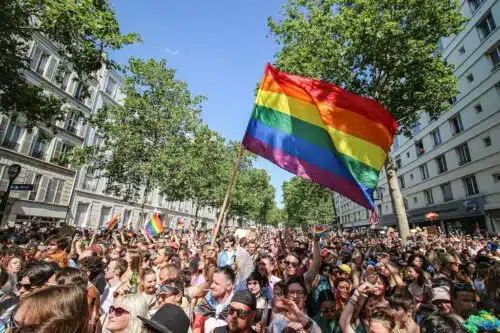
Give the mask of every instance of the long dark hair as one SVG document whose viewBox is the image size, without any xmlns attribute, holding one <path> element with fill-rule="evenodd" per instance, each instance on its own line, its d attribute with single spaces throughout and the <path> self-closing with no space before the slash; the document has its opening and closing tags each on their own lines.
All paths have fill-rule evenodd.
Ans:
<svg viewBox="0 0 500 333">
<path fill-rule="evenodd" d="M 416 279 L 417 283 L 420 287 L 424 286 L 426 279 L 425 274 L 422 268 L 414 264 L 410 264 L 408 268 L 412 268 L 418 274 L 418 278 Z"/>
</svg>

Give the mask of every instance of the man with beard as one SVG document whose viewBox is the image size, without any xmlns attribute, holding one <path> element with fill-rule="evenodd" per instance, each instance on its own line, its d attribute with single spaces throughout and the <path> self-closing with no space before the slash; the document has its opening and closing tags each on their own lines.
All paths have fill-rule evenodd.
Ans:
<svg viewBox="0 0 500 333">
<path fill-rule="evenodd" d="M 227 325 L 215 328 L 213 332 L 216 333 L 225 333 L 229 332 L 234 333 L 251 333 L 255 332 L 252 328 L 252 324 L 256 311 L 256 300 L 253 294 L 247 290 L 239 291 L 235 293 L 228 308 L 228 314 L 226 319 Z"/>
</svg>

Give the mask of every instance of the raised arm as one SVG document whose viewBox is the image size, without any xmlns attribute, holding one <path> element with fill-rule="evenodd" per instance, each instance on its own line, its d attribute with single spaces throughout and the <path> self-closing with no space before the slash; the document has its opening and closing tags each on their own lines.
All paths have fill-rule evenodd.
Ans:
<svg viewBox="0 0 500 333">
<path fill-rule="evenodd" d="M 356 321 L 360 311 L 363 306 L 367 297 L 368 296 L 364 293 L 372 287 L 369 283 L 365 283 L 355 290 L 353 294 L 349 299 L 341 315 L 339 320 L 339 324 L 341 328 L 343 333 L 355 333 L 351 325 L 353 323 Z"/>
<path fill-rule="evenodd" d="M 304 275 L 304 280 L 308 289 L 309 292 L 311 292 L 311 287 L 314 280 L 319 271 L 321 264 L 320 248 L 319 244 L 319 240 L 315 235 L 313 238 L 313 258 L 312 263 L 308 270 Z"/>
</svg>

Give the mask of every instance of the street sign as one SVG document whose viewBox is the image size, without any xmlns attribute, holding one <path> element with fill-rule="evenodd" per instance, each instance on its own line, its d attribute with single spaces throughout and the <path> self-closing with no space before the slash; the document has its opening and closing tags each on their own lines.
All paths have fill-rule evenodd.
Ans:
<svg viewBox="0 0 500 333">
<path fill-rule="evenodd" d="M 14 191 L 32 191 L 33 189 L 33 184 L 11 184 L 10 187 L 11 190 Z"/>
</svg>

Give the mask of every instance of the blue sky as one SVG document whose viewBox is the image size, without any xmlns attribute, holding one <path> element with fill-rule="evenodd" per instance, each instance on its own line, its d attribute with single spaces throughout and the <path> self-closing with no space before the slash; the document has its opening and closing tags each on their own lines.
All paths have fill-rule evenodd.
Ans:
<svg viewBox="0 0 500 333">
<path fill-rule="evenodd" d="M 268 37 L 267 16 L 278 17 L 280 7 L 286 0 L 263 0 L 241 1 L 218 0 L 212 1 L 146 0 L 112 0 L 122 31 L 140 33 L 144 43 L 127 47 L 111 54 L 112 58 L 124 64 L 130 56 L 144 58 L 167 59 L 170 67 L 177 69 L 179 78 L 187 82 L 192 93 L 205 95 L 208 99 L 204 105 L 203 118 L 208 125 L 228 139 L 241 140 L 245 130 L 254 100 L 254 89 L 262 75 L 266 62 L 271 62 L 277 49 L 272 37 Z M 277 192 L 277 203 L 281 206 L 282 182 L 290 178 L 291 174 L 259 157 L 255 167 L 266 169 L 271 176 L 271 181 Z"/>
</svg>

